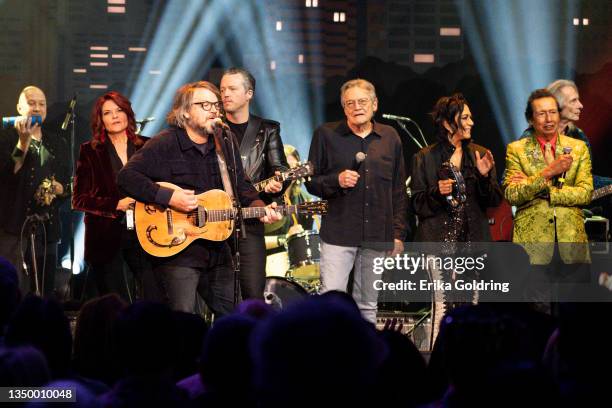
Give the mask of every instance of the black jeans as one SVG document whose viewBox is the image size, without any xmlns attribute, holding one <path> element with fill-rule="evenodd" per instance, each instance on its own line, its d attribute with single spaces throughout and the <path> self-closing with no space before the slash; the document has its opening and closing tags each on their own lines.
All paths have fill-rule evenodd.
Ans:
<svg viewBox="0 0 612 408">
<path fill-rule="evenodd" d="M 131 231 L 124 229 L 121 234 L 120 250 L 115 253 L 113 257 L 102 262 L 94 262 L 90 264 L 90 275 L 95 284 L 99 296 L 109 293 L 115 293 L 128 302 L 138 299 L 142 299 L 161 302 L 163 298 L 161 292 L 161 288 L 153 275 L 150 258 L 143 250 L 138 242 L 135 231 Z M 125 267 L 129 269 L 129 275 Z"/>
<path fill-rule="evenodd" d="M 157 281 L 155 280 L 149 259 L 142 249 L 138 248 L 123 248 L 115 254 L 115 256 L 107 262 L 91 263 L 90 268 L 90 275 L 92 277 L 99 296 L 109 293 L 115 293 L 127 301 L 133 301 L 137 299 L 143 299 L 153 301 L 162 301 L 161 289 Z M 128 267 L 130 274 L 126 273 L 125 264 Z"/>
<path fill-rule="evenodd" d="M 208 261 L 201 267 L 192 267 L 161 264 L 153 267 L 153 272 L 161 287 L 163 299 L 173 310 L 195 313 L 196 297 L 198 293 L 204 300 L 211 311 L 215 314 L 216 319 L 232 312 L 234 307 L 233 300 L 233 278 L 231 252 L 228 245 L 224 245 L 220 251 L 210 251 Z"/>
</svg>

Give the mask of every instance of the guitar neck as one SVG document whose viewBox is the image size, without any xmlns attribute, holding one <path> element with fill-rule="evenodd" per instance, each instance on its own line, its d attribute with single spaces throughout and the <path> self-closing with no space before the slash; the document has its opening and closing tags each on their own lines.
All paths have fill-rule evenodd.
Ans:
<svg viewBox="0 0 612 408">
<path fill-rule="evenodd" d="M 235 219 L 236 210 L 232 208 L 230 209 L 205 210 L 201 207 L 200 211 L 206 211 L 206 219 L 211 222 L 224 221 Z M 265 208 L 267 207 L 247 207 L 242 209 L 242 215 L 243 219 L 260 218 L 266 215 Z M 298 207 L 294 205 L 290 205 L 288 206 L 279 206 L 274 210 L 284 216 L 298 213 Z"/>
<path fill-rule="evenodd" d="M 247 207 L 242 209 L 242 216 L 244 219 L 255 218 L 260 218 L 266 215 L 265 208 L 267 207 Z M 292 214 L 297 214 L 297 206 L 293 205 L 288 206 L 277 206 L 275 211 L 285 216 Z"/>
<path fill-rule="evenodd" d="M 607 195 L 612 193 L 612 184 L 598 189 L 593 192 L 592 197 L 592 201 L 596 200 Z"/>
<path fill-rule="evenodd" d="M 267 179 L 263 180 L 259 182 L 254 185 L 256 190 L 259 192 L 265 191 L 264 190 L 266 186 L 266 185 L 273 181 L 283 182 L 285 179 L 283 174 L 279 174 L 281 175 L 276 175 Z"/>
<path fill-rule="evenodd" d="M 261 192 L 265 189 L 266 185 L 273 181 L 283 182 L 287 180 L 295 180 L 313 175 L 313 164 L 310 162 L 306 162 L 288 170 L 280 173 L 269 178 L 254 184 L 255 189 L 259 192 Z"/>
</svg>

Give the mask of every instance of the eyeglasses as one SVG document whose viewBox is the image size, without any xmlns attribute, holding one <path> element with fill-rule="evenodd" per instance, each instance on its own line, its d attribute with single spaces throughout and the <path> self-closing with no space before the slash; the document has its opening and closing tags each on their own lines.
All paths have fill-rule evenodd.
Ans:
<svg viewBox="0 0 612 408">
<path fill-rule="evenodd" d="M 367 98 L 360 98 L 362 99 L 354 100 L 349 100 L 344 102 L 344 107 L 350 109 L 355 109 L 357 105 L 360 107 L 364 107 L 368 105 L 371 99 Z"/>
<path fill-rule="evenodd" d="M 558 114 L 558 110 L 556 109 L 550 109 L 552 110 L 544 111 L 536 111 L 535 113 L 535 117 L 540 118 L 544 118 L 548 115 L 549 116 L 554 116 Z"/>
<path fill-rule="evenodd" d="M 204 101 L 200 102 L 193 102 L 192 105 L 198 105 L 205 111 L 211 111 L 211 109 L 214 105 L 216 111 L 220 111 L 221 107 L 221 103 L 219 102 L 215 102 Z"/>
</svg>

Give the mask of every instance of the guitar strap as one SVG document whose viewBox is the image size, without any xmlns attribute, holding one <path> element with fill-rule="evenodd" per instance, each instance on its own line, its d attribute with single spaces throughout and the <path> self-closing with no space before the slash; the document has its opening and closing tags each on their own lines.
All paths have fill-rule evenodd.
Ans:
<svg viewBox="0 0 612 408">
<path fill-rule="evenodd" d="M 234 199 L 234 193 L 230 179 L 228 170 L 227 165 L 220 140 L 219 141 L 220 132 L 215 131 L 214 134 L 215 149 L 217 156 L 223 185 L 225 192 L 229 195 L 232 200 Z"/>
</svg>

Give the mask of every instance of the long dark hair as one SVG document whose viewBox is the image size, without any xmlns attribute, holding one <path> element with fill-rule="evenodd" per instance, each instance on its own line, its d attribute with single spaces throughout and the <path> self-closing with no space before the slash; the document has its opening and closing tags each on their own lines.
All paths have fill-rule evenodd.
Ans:
<svg viewBox="0 0 612 408">
<path fill-rule="evenodd" d="M 128 120 L 128 126 L 126 130 L 128 140 L 137 146 L 141 145 L 143 143 L 136 134 L 136 123 L 134 111 L 132 109 L 130 101 L 123 95 L 116 91 L 110 91 L 97 98 L 91 113 L 92 145 L 95 148 L 106 142 L 108 135 L 102 119 L 102 107 L 106 101 L 111 100 L 124 112 L 126 113 Z"/>
<path fill-rule="evenodd" d="M 445 96 L 438 99 L 431 114 L 434 124 L 436 136 L 441 141 L 449 141 L 448 132 L 444 125 L 444 121 L 449 124 L 453 135 L 461 127 L 460 123 L 457 119 L 457 116 L 462 114 L 464 107 L 467 103 L 467 101 L 461 93 L 456 93 L 450 96 Z"/>
</svg>

